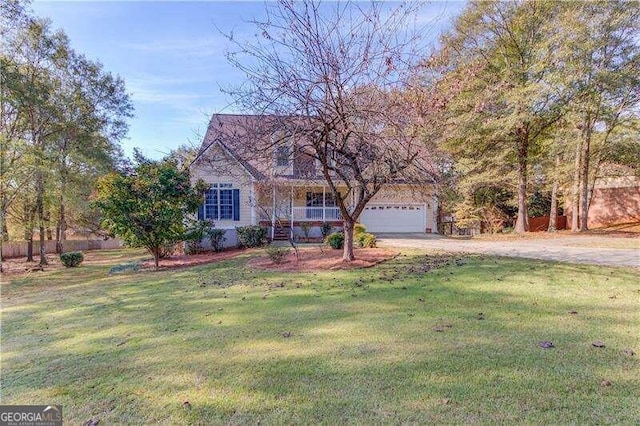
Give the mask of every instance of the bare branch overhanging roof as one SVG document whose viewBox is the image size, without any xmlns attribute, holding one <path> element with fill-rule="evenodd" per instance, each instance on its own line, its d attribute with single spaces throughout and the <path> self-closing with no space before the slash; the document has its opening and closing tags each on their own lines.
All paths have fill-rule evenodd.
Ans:
<svg viewBox="0 0 640 426">
<path fill-rule="evenodd" d="M 198 154 L 191 165 L 213 160 L 209 155 L 212 147 L 218 145 L 231 157 L 239 163 L 242 167 L 254 180 L 313 181 L 323 182 L 324 178 L 315 170 L 306 170 L 305 166 L 299 167 L 293 167 L 293 173 L 285 174 L 275 174 L 274 148 L 280 143 L 274 136 L 288 124 L 295 123 L 297 117 L 290 117 L 267 115 L 227 114 L 214 114 L 211 119 Z M 433 183 L 437 174 L 430 159 L 425 155 L 416 167 L 422 170 L 428 177 L 425 182 Z"/>
</svg>

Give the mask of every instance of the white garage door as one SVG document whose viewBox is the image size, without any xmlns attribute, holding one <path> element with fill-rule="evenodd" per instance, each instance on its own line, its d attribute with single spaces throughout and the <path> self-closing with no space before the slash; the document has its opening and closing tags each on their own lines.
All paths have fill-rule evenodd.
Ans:
<svg viewBox="0 0 640 426">
<path fill-rule="evenodd" d="M 405 233 L 410 232 L 425 232 L 425 227 L 426 213 L 424 204 L 370 204 L 366 206 L 360 217 L 360 222 L 366 226 L 368 232 L 376 233 L 391 232 Z"/>
</svg>

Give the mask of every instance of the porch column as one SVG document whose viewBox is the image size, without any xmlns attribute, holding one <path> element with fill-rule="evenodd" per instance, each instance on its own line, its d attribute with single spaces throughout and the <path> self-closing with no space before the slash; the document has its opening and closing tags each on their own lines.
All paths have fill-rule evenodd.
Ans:
<svg viewBox="0 0 640 426">
<path fill-rule="evenodd" d="M 294 191 L 293 184 L 291 185 L 290 200 L 290 225 L 291 223 L 290 230 L 290 237 L 293 241 L 294 233 L 293 229 L 294 225 Z"/>
<path fill-rule="evenodd" d="M 323 203 L 322 218 L 323 222 L 326 221 L 326 185 L 323 184 Z"/>
<path fill-rule="evenodd" d="M 275 211 L 276 209 L 276 188 L 274 183 L 272 186 L 272 224 L 271 237 L 273 242 L 275 235 L 276 213 Z"/>
</svg>

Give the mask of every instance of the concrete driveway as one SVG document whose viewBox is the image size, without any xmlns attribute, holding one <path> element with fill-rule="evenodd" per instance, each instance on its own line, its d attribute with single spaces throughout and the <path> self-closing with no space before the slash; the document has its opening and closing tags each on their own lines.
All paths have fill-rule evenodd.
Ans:
<svg viewBox="0 0 640 426">
<path fill-rule="evenodd" d="M 441 250 L 445 251 L 484 254 L 579 263 L 618 266 L 640 267 L 640 250 L 636 248 L 601 248 L 608 245 L 620 245 L 621 238 L 601 236 L 559 236 L 555 238 L 542 239 L 525 239 L 518 241 L 496 241 L 450 238 L 432 234 L 377 234 L 378 240 L 381 246 L 386 246 Z"/>
</svg>

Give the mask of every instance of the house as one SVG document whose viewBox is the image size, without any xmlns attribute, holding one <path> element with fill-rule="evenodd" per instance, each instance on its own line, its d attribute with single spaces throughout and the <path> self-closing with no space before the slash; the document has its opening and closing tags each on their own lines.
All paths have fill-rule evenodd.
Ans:
<svg viewBox="0 0 640 426">
<path fill-rule="evenodd" d="M 310 237 L 321 237 L 321 226 L 325 221 L 340 229 L 342 225 L 341 214 L 314 158 L 296 149 L 296 143 L 275 145 L 272 153 L 257 156 L 251 145 L 251 138 L 262 137 L 271 137 L 271 130 L 257 136 L 255 129 L 270 127 L 263 124 L 270 119 L 266 116 L 215 114 L 211 120 L 197 157 L 190 166 L 191 176 L 194 181 L 201 179 L 210 186 L 199 212 L 199 218 L 213 221 L 217 228 L 226 229 L 226 245 L 235 245 L 237 241 L 235 230 L 237 226 L 260 225 L 268 228 L 271 239 L 287 239 L 290 235 L 302 236 L 302 225 L 311 225 Z M 398 183 L 382 189 L 368 204 L 359 219 L 371 233 L 391 232 L 404 233 L 437 233 L 437 213 L 438 203 L 434 185 L 411 185 Z M 346 187 L 338 187 L 338 191 L 346 191 Z M 250 128 L 252 137 L 247 137 Z"/>
<path fill-rule="evenodd" d="M 627 223 L 640 222 L 640 179 L 631 168 L 613 164 L 605 164 L 601 169 L 590 193 L 589 211 L 587 225 L 591 228 Z M 571 202 L 566 202 L 565 211 L 567 215 L 567 222 L 571 224 L 572 210 Z"/>
</svg>

